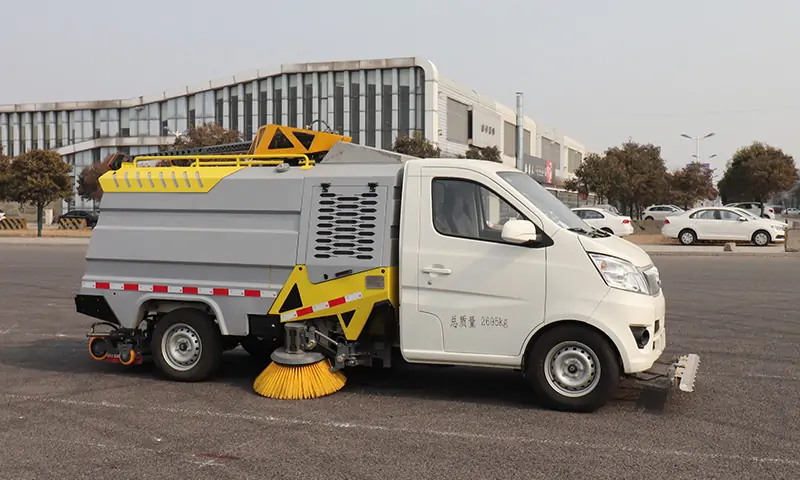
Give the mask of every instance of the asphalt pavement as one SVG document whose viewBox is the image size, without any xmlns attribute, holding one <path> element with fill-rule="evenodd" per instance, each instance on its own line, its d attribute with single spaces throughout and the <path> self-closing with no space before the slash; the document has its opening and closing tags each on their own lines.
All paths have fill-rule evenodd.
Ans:
<svg viewBox="0 0 800 480">
<path fill-rule="evenodd" d="M 405 367 L 392 374 L 350 373 L 347 386 L 335 395 L 311 401 L 279 401 L 258 397 L 250 387 L 260 368 L 240 349 L 226 354 L 223 375 L 216 381 L 184 385 L 160 380 L 150 367 L 129 368 L 91 361 L 84 337 L 91 320 L 74 313 L 73 295 L 80 280 L 85 246 L 4 244 L 0 246 L 0 479 L 171 478 L 415 479 L 661 478 L 680 479 L 746 478 L 797 479 L 800 466 L 800 321 L 797 283 L 800 259 L 745 257 L 653 257 L 661 272 L 667 297 L 669 354 L 696 352 L 702 357 L 695 393 L 674 395 L 663 408 L 648 402 L 639 389 L 625 385 L 616 400 L 595 414 L 558 413 L 541 409 L 516 373 L 479 369 Z"/>
</svg>

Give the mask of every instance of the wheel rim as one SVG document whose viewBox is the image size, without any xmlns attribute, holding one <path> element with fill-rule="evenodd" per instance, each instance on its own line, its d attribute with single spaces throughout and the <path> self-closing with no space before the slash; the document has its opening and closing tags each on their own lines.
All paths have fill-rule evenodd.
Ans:
<svg viewBox="0 0 800 480">
<path fill-rule="evenodd" d="M 544 366 L 546 379 L 550 387 L 562 395 L 569 397 L 581 397 L 593 391 L 600 379 L 601 366 L 597 356 L 593 350 L 584 344 L 576 341 L 561 342 L 552 348 L 546 356 Z"/>
<path fill-rule="evenodd" d="M 762 232 L 756 233 L 755 240 L 758 245 L 764 245 L 768 243 L 768 239 L 766 234 Z"/>
<path fill-rule="evenodd" d="M 681 240 L 685 243 L 692 243 L 693 239 L 693 235 L 689 232 L 684 232 L 681 236 Z"/>
<path fill-rule="evenodd" d="M 200 359 L 202 352 L 202 344 L 199 334 L 191 327 L 185 324 L 180 323 L 172 326 L 166 331 L 162 339 L 161 346 L 162 357 L 171 368 L 178 371 L 187 371 L 194 367 Z"/>
</svg>

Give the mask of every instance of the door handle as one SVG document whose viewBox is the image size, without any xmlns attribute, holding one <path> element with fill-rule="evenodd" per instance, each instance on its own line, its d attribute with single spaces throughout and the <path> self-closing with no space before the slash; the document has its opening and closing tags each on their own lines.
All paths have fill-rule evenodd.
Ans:
<svg viewBox="0 0 800 480">
<path fill-rule="evenodd" d="M 447 268 L 431 266 L 427 266 L 429 267 L 423 267 L 422 270 L 423 273 L 429 273 L 429 274 L 433 273 L 443 275 L 448 275 L 452 273 L 452 270 Z"/>
</svg>

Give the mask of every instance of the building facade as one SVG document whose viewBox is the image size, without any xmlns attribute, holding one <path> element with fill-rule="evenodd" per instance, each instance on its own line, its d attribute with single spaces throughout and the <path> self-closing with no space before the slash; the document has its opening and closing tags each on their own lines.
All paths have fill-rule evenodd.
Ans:
<svg viewBox="0 0 800 480">
<path fill-rule="evenodd" d="M 353 137 L 353 142 L 381 148 L 390 148 L 398 135 L 419 132 L 440 147 L 445 155 L 454 156 L 465 152 L 470 144 L 479 147 L 495 146 L 502 151 L 504 163 L 515 165 L 516 145 L 516 116 L 515 111 L 439 74 L 437 67 L 430 61 L 414 57 L 390 59 L 292 64 L 247 72 L 197 85 L 168 90 L 157 94 L 121 100 L 0 105 L 0 141 L 6 154 L 12 157 L 34 148 L 55 149 L 73 168 L 73 179 L 86 166 L 102 161 L 107 155 L 119 151 L 133 155 L 157 151 L 159 146 L 173 143 L 175 133 L 203 123 L 214 122 L 238 131 L 249 142 L 260 125 L 275 123 L 294 127 L 317 126 L 315 120 L 323 120 L 335 131 Z M 541 183 L 554 183 L 570 174 L 581 162 L 586 152 L 583 145 L 525 117 L 524 154 L 532 165 L 544 166 L 549 175 L 536 177 Z M 77 195 L 61 208 L 93 208 L 92 202 L 83 201 Z"/>
</svg>

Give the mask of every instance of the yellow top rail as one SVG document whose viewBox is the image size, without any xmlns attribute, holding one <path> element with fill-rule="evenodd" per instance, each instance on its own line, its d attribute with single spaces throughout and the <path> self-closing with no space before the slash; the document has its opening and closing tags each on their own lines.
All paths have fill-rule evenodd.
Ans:
<svg viewBox="0 0 800 480">
<path fill-rule="evenodd" d="M 301 159 L 301 169 L 309 169 L 315 162 L 309 159 L 307 155 L 303 154 L 244 154 L 242 155 L 181 155 L 171 156 L 167 155 L 159 156 L 147 156 L 135 157 L 128 168 L 146 168 L 139 166 L 139 162 L 152 162 L 169 161 L 170 167 L 175 166 L 173 162 L 179 160 L 189 160 L 193 163 L 187 166 L 196 168 L 201 167 L 217 167 L 221 166 L 228 167 L 257 166 L 263 166 L 280 165 L 288 158 L 296 158 Z"/>
</svg>

